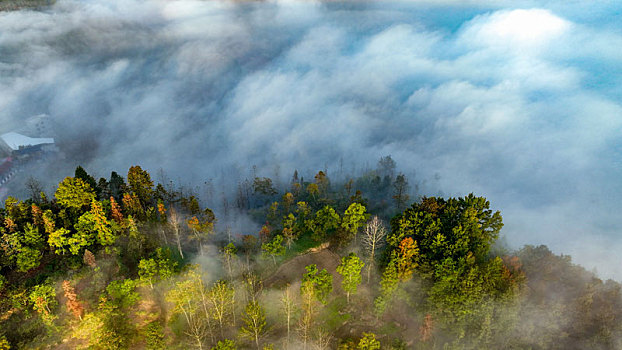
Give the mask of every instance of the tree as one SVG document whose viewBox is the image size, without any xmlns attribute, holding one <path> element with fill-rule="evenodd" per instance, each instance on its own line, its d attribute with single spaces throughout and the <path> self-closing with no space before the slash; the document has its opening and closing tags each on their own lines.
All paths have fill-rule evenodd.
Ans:
<svg viewBox="0 0 622 350">
<path fill-rule="evenodd" d="M 157 320 L 149 323 L 146 328 L 145 332 L 146 348 L 150 350 L 165 350 L 166 348 L 165 336 L 163 332 L 163 328 L 161 323 Z"/>
<path fill-rule="evenodd" d="M 157 262 L 153 259 L 141 259 L 138 265 L 138 273 L 141 281 L 145 282 L 149 284 L 151 289 L 153 288 L 154 279 L 157 273 Z"/>
<path fill-rule="evenodd" d="M 181 245 L 181 236 L 179 224 L 179 218 L 177 212 L 174 207 L 171 207 L 169 211 L 169 219 L 168 221 L 172 227 L 174 232 L 177 245 L 178 251 L 182 259 L 184 259 L 184 256 Z"/>
<path fill-rule="evenodd" d="M 16 239 L 14 242 L 14 246 L 16 249 L 16 261 L 19 272 L 25 272 L 40 265 L 42 255 L 42 250 L 44 246 L 44 238 L 39 232 L 38 226 L 34 226 L 30 223 L 26 223 L 23 232 L 18 232 L 13 235 Z"/>
<path fill-rule="evenodd" d="M 211 350 L 235 350 L 238 348 L 237 347 L 234 341 L 227 339 L 226 339 L 222 341 L 218 341 L 217 345 L 216 346 L 211 348 Z"/>
<path fill-rule="evenodd" d="M 76 293 L 74 288 L 68 280 L 63 280 L 62 286 L 64 293 L 65 298 L 67 299 L 66 304 L 67 309 L 74 315 L 74 317 L 78 318 L 82 321 L 82 316 L 84 309 L 80 302 L 78 301 Z"/>
<path fill-rule="evenodd" d="M 420 203 L 416 203 L 402 214 L 395 217 L 391 220 L 392 231 L 387 240 L 390 246 L 390 250 L 396 250 L 401 241 L 407 237 L 411 237 L 416 242 L 420 252 L 421 267 L 427 270 L 433 270 L 449 257 L 455 262 L 464 258 L 470 251 L 478 262 L 483 262 L 487 260 L 490 247 L 497 238 L 500 230 L 503 225 L 500 213 L 489 209 L 489 203 L 484 197 L 476 197 L 471 194 L 465 198 L 451 198 L 447 200 L 433 197 L 424 197 Z"/>
<path fill-rule="evenodd" d="M 330 187 L 330 181 L 328 177 L 323 171 L 319 171 L 315 176 L 314 178 L 317 185 L 320 193 L 325 196 L 327 193 Z"/>
<path fill-rule="evenodd" d="M 96 181 L 94 177 L 88 174 L 82 166 L 78 166 L 75 170 L 74 177 L 80 179 L 89 185 L 91 189 L 95 190 L 97 189 L 97 185 Z"/>
<path fill-rule="evenodd" d="M 305 267 L 307 273 L 303 276 L 301 288 L 301 293 L 310 292 L 317 300 L 323 304 L 326 304 L 328 295 L 332 292 L 332 275 L 325 270 L 327 269 L 318 270 L 316 264 L 312 264 Z"/>
<path fill-rule="evenodd" d="M 119 225 L 123 225 L 124 219 L 120 205 L 117 202 L 113 196 L 110 196 L 111 216 L 114 221 Z"/>
<path fill-rule="evenodd" d="M 388 264 L 385 269 L 382 276 L 381 282 L 381 286 L 380 290 L 381 294 L 374 300 L 374 305 L 376 316 L 382 315 L 386 310 L 392 300 L 393 296 L 395 292 L 398 287 L 399 281 L 395 260 L 393 258 Z"/>
<path fill-rule="evenodd" d="M 114 200 L 121 201 L 122 195 L 128 191 L 127 186 L 122 176 L 118 175 L 118 173 L 113 171 L 111 174 L 109 183 L 110 195 L 116 199 Z"/>
<path fill-rule="evenodd" d="M 202 350 L 204 337 L 208 334 L 212 335 L 212 341 L 213 339 L 212 329 L 210 320 L 212 316 L 208 305 L 207 294 L 204 287 L 201 275 L 194 269 L 190 269 L 181 281 L 176 282 L 174 288 L 169 291 L 166 296 L 166 300 L 174 304 L 173 314 L 183 314 L 186 324 L 187 330 L 184 332 L 191 337 L 196 343 L 198 348 Z"/>
<path fill-rule="evenodd" d="M 289 283 L 283 292 L 281 299 L 281 303 L 284 313 L 286 317 L 287 333 L 287 344 L 289 347 L 290 335 L 290 326 L 293 315 L 294 309 L 295 304 L 291 293 L 291 289 Z"/>
<path fill-rule="evenodd" d="M 153 283 L 162 280 L 166 280 L 172 276 L 177 263 L 171 260 L 167 254 L 168 248 L 166 252 L 161 248 L 157 248 L 156 252 L 154 257 L 147 259 L 141 259 L 138 265 L 138 273 L 141 281 L 149 284 L 153 290 Z"/>
<path fill-rule="evenodd" d="M 79 178 L 66 177 L 59 185 L 59 186 L 55 193 L 55 196 L 59 204 L 65 207 L 79 209 L 89 205 L 96 198 L 93 189 L 85 182 Z"/>
<path fill-rule="evenodd" d="M 409 279 L 417 266 L 418 254 L 419 251 L 416 243 L 411 237 L 407 237 L 400 242 L 399 249 L 395 255 L 394 260 L 395 258 L 398 277 L 401 281 L 405 281 Z"/>
<path fill-rule="evenodd" d="M 212 211 L 208 208 L 205 209 L 205 212 L 201 213 L 200 208 L 194 212 L 196 212 L 203 215 L 195 215 L 187 220 L 187 225 L 193 234 L 192 238 L 196 240 L 199 244 L 199 250 L 201 255 L 204 255 L 203 248 L 203 243 L 207 242 L 209 238 L 213 235 L 214 231 L 214 227 L 215 217 Z"/>
<path fill-rule="evenodd" d="M 379 350 L 381 347 L 380 343 L 376 338 L 375 334 L 373 333 L 363 333 L 363 337 L 359 341 L 357 349 L 360 350 Z"/>
<path fill-rule="evenodd" d="M 10 344 L 4 335 L 0 335 L 0 350 L 9 350 L 11 349 Z"/>
<path fill-rule="evenodd" d="M 258 197 L 261 202 L 261 204 L 265 204 L 271 197 L 278 193 L 276 189 L 274 188 L 273 184 L 272 179 L 264 177 L 263 178 L 255 177 L 252 185 L 254 194 Z"/>
<path fill-rule="evenodd" d="M 359 229 L 367 220 L 369 215 L 367 214 L 365 206 L 357 202 L 351 204 L 346 210 L 343 216 L 341 226 L 349 235 L 354 237 L 356 243 L 356 237 Z"/>
<path fill-rule="evenodd" d="M 317 212 L 313 222 L 314 231 L 313 232 L 314 239 L 317 241 L 324 241 L 328 237 L 336 232 L 336 231 L 340 226 L 340 217 L 331 206 L 326 206 Z"/>
<path fill-rule="evenodd" d="M 318 270 L 316 265 L 312 264 L 305 267 L 307 271 L 303 276 L 300 291 L 302 299 L 302 308 L 303 312 L 299 322 L 299 327 L 302 334 L 303 344 L 305 349 L 308 340 L 310 331 L 315 313 L 316 313 L 315 302 L 318 301 L 323 304 L 327 304 L 327 298 L 332 290 L 332 275 L 324 269 L 320 272 Z"/>
<path fill-rule="evenodd" d="M 60 228 L 49 233 L 48 239 L 48 243 L 50 247 L 54 248 L 55 254 L 64 254 L 69 251 L 69 247 L 70 245 L 69 241 L 70 231 L 64 228 Z"/>
<path fill-rule="evenodd" d="M 284 215 L 282 223 L 283 227 L 282 233 L 286 241 L 289 249 L 291 249 L 291 245 L 296 238 L 297 234 L 297 230 L 296 226 L 297 222 L 297 218 L 291 213 L 290 213 L 285 216 Z"/>
<path fill-rule="evenodd" d="M 368 284 L 370 281 L 372 268 L 375 264 L 375 254 L 378 249 L 382 248 L 385 242 L 384 239 L 386 236 L 387 232 L 380 220 L 377 216 L 374 216 L 370 222 L 366 225 L 362 241 L 368 260 L 367 276 Z"/>
<path fill-rule="evenodd" d="M 91 214 L 87 212 L 82 215 L 78 220 L 75 226 L 76 233 L 71 236 L 67 239 L 67 243 L 69 246 L 69 251 L 74 255 L 78 255 L 83 248 L 90 246 L 95 243 L 95 239 L 94 220 Z"/>
<path fill-rule="evenodd" d="M 377 167 L 378 175 L 382 177 L 387 177 L 391 178 L 393 177 L 396 166 L 395 162 L 390 155 L 386 155 L 388 156 L 383 157 L 382 156 L 378 162 Z"/>
<path fill-rule="evenodd" d="M 143 206 L 140 201 L 139 197 L 134 193 L 124 193 L 122 197 L 122 201 L 125 212 L 128 216 L 132 216 L 139 219 L 145 219 L 145 212 Z"/>
<path fill-rule="evenodd" d="M 288 192 L 284 195 L 283 195 L 282 199 L 284 210 L 285 213 L 289 213 L 291 208 L 294 203 L 294 196 L 292 193 Z"/>
<path fill-rule="evenodd" d="M 67 239 L 67 243 L 70 251 L 73 255 L 78 255 L 83 248 L 90 246 L 97 242 L 102 246 L 111 245 L 115 242 L 116 238 L 99 202 L 93 200 L 91 210 L 80 216 L 75 226 L 76 233 Z M 62 245 L 65 241 L 63 236 L 59 235 L 56 239 L 58 246 L 62 247 Z"/>
<path fill-rule="evenodd" d="M 258 243 L 259 241 L 257 237 L 253 235 L 243 235 L 242 238 L 242 249 L 245 255 L 246 259 L 246 265 L 249 266 L 250 262 L 250 256 L 255 253 L 258 247 Z"/>
<path fill-rule="evenodd" d="M 223 333 L 223 327 L 228 318 L 232 313 L 232 306 L 234 302 L 235 295 L 233 287 L 226 281 L 222 280 L 215 283 L 209 291 L 208 293 L 208 297 L 211 303 L 211 309 L 213 317 L 217 320 L 220 328 L 221 336 Z"/>
<path fill-rule="evenodd" d="M 231 242 L 221 249 L 226 264 L 229 276 L 229 277 L 232 281 L 233 278 L 233 272 L 232 263 L 234 259 L 235 258 L 236 258 L 237 249 L 234 244 Z"/>
<path fill-rule="evenodd" d="M 83 256 L 83 262 L 90 267 L 94 269 L 97 267 L 97 264 L 95 256 L 92 252 L 87 249 L 85 249 Z"/>
<path fill-rule="evenodd" d="M 357 288 L 361 281 L 361 271 L 364 265 L 364 263 L 358 257 L 355 253 L 350 253 L 349 255 L 341 258 L 341 264 L 337 268 L 337 272 L 342 275 L 342 287 L 346 294 L 347 298 L 347 302 L 349 305 L 350 295 L 357 292 Z"/>
<path fill-rule="evenodd" d="M 261 247 L 264 255 L 268 255 L 272 257 L 275 267 L 276 265 L 276 256 L 280 256 L 285 254 L 285 246 L 283 246 L 283 237 L 280 235 L 276 235 L 271 241 L 267 243 L 263 243 Z"/>
<path fill-rule="evenodd" d="M 128 178 L 129 188 L 132 193 L 136 194 L 140 201 L 143 206 L 145 206 L 151 202 L 151 198 L 153 193 L 153 182 L 148 172 L 142 169 L 139 165 L 130 167 L 128 171 L 127 180 Z"/>
<path fill-rule="evenodd" d="M 317 184 L 315 183 L 311 183 L 307 186 L 306 190 L 309 195 L 311 195 L 314 200 L 315 200 L 317 195 L 319 194 L 319 188 Z"/>
<path fill-rule="evenodd" d="M 93 225 L 93 229 L 95 232 L 97 241 L 100 245 L 105 246 L 114 244 L 117 238 L 114 233 L 104 211 L 101 203 L 97 201 L 93 200 L 91 204 L 90 217 L 92 221 Z"/>
<path fill-rule="evenodd" d="M 113 281 L 106 287 L 106 291 L 112 304 L 122 309 L 127 309 L 133 307 L 138 300 L 140 296 L 136 291 L 137 281 L 130 279 L 119 280 Z"/>
<path fill-rule="evenodd" d="M 409 186 L 408 181 L 404 174 L 399 173 L 397 176 L 395 181 L 393 185 L 394 189 L 393 194 L 393 198 L 395 201 L 395 206 L 398 211 L 403 211 L 407 205 L 409 200 L 409 194 L 408 196 Z"/>
<path fill-rule="evenodd" d="M 242 336 L 244 336 L 254 340 L 258 350 L 260 348 L 259 341 L 260 337 L 265 333 L 266 329 L 266 317 L 265 312 L 259 303 L 255 300 L 251 300 L 247 305 L 245 309 L 245 314 L 242 319 L 244 323 L 240 331 Z"/>
<path fill-rule="evenodd" d="M 56 293 L 54 287 L 49 284 L 42 284 L 40 285 L 36 285 L 32 290 L 29 295 L 30 300 L 33 305 L 33 309 L 39 313 L 44 321 L 47 323 L 51 322 L 55 318 L 52 313 L 52 309 L 57 305 L 56 297 Z"/>
</svg>

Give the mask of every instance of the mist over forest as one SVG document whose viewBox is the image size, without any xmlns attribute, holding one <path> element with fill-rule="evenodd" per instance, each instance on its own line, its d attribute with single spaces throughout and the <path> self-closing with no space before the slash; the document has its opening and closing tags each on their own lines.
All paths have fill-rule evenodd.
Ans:
<svg viewBox="0 0 622 350">
<path fill-rule="evenodd" d="M 57 124 L 58 141 L 70 164 L 45 170 L 35 177 L 53 187 L 78 164 L 101 177 L 139 163 L 154 173 L 162 168 L 170 178 L 196 185 L 211 179 L 243 180 L 253 164 L 263 175 L 288 179 L 295 169 L 311 174 L 324 168 L 333 176 L 341 169 L 354 174 L 373 166 L 379 157 L 390 154 L 423 194 L 463 195 L 474 191 L 494 201 L 507 218 L 504 233 L 509 244 L 543 243 L 607 277 L 622 278 L 618 264 L 611 264 L 620 248 L 620 143 L 621 110 L 619 5 L 614 2 L 580 3 L 557 1 L 393 1 L 328 2 L 314 1 L 112 1 L 59 1 L 49 8 L 0 13 L 0 119 L 6 132 L 31 115 L 48 113 Z"/>
<path fill-rule="evenodd" d="M 622 142 L 622 3 L 519 0 L 303 1 L 110 0 L 0 1 L 0 234 L 0 349 L 352 349 L 619 349 L 622 345 L 622 271 L 618 252 L 622 250 Z M 5 135 L 13 137 L 40 116 L 52 125 L 53 146 L 10 146 Z"/>
</svg>

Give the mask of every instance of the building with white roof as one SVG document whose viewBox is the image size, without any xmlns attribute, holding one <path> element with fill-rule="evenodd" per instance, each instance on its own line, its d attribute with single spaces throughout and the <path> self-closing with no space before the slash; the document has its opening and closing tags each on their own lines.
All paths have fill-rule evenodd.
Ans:
<svg viewBox="0 0 622 350">
<path fill-rule="evenodd" d="M 9 132 L 4 134 L 0 135 L 0 147 L 3 151 L 9 155 L 17 155 L 21 153 L 30 152 L 30 151 L 39 150 L 46 145 L 54 145 L 54 138 L 34 138 L 23 135 L 16 132 Z"/>
</svg>

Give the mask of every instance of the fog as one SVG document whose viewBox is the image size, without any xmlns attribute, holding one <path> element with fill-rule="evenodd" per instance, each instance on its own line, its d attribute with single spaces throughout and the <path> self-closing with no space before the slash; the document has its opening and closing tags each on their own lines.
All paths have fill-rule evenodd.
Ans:
<svg viewBox="0 0 622 350">
<path fill-rule="evenodd" d="M 170 178 L 197 185 L 213 178 L 244 179 L 253 165 L 264 175 L 288 177 L 296 167 L 308 176 L 320 169 L 334 170 L 341 164 L 352 173 L 389 154 L 424 194 L 459 196 L 472 192 L 487 197 L 504 216 L 506 241 L 515 248 L 525 244 L 546 244 L 556 253 L 572 254 L 574 260 L 606 278 L 622 279 L 617 252 L 622 249 L 622 219 L 619 214 L 622 195 L 622 129 L 622 4 L 614 2 L 518 1 L 432 1 L 325 2 L 307 1 L 163 1 L 115 0 L 58 1 L 52 8 L 0 13 L 0 133 L 18 127 L 24 118 L 47 112 L 56 124 L 58 144 L 66 155 L 67 170 L 43 169 L 38 177 L 56 182 L 80 164 L 97 176 L 108 176 L 111 169 L 123 173 L 136 163 L 154 174 L 162 168 Z"/>
</svg>

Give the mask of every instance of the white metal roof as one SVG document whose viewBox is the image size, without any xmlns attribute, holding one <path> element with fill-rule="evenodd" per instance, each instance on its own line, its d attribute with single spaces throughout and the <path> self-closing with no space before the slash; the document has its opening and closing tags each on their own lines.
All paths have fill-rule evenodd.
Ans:
<svg viewBox="0 0 622 350">
<path fill-rule="evenodd" d="M 20 146 L 23 147 L 39 145 L 44 144 L 54 144 L 54 138 L 33 138 L 14 132 L 11 132 L 0 135 L 0 138 L 13 150 L 19 150 Z"/>
</svg>

